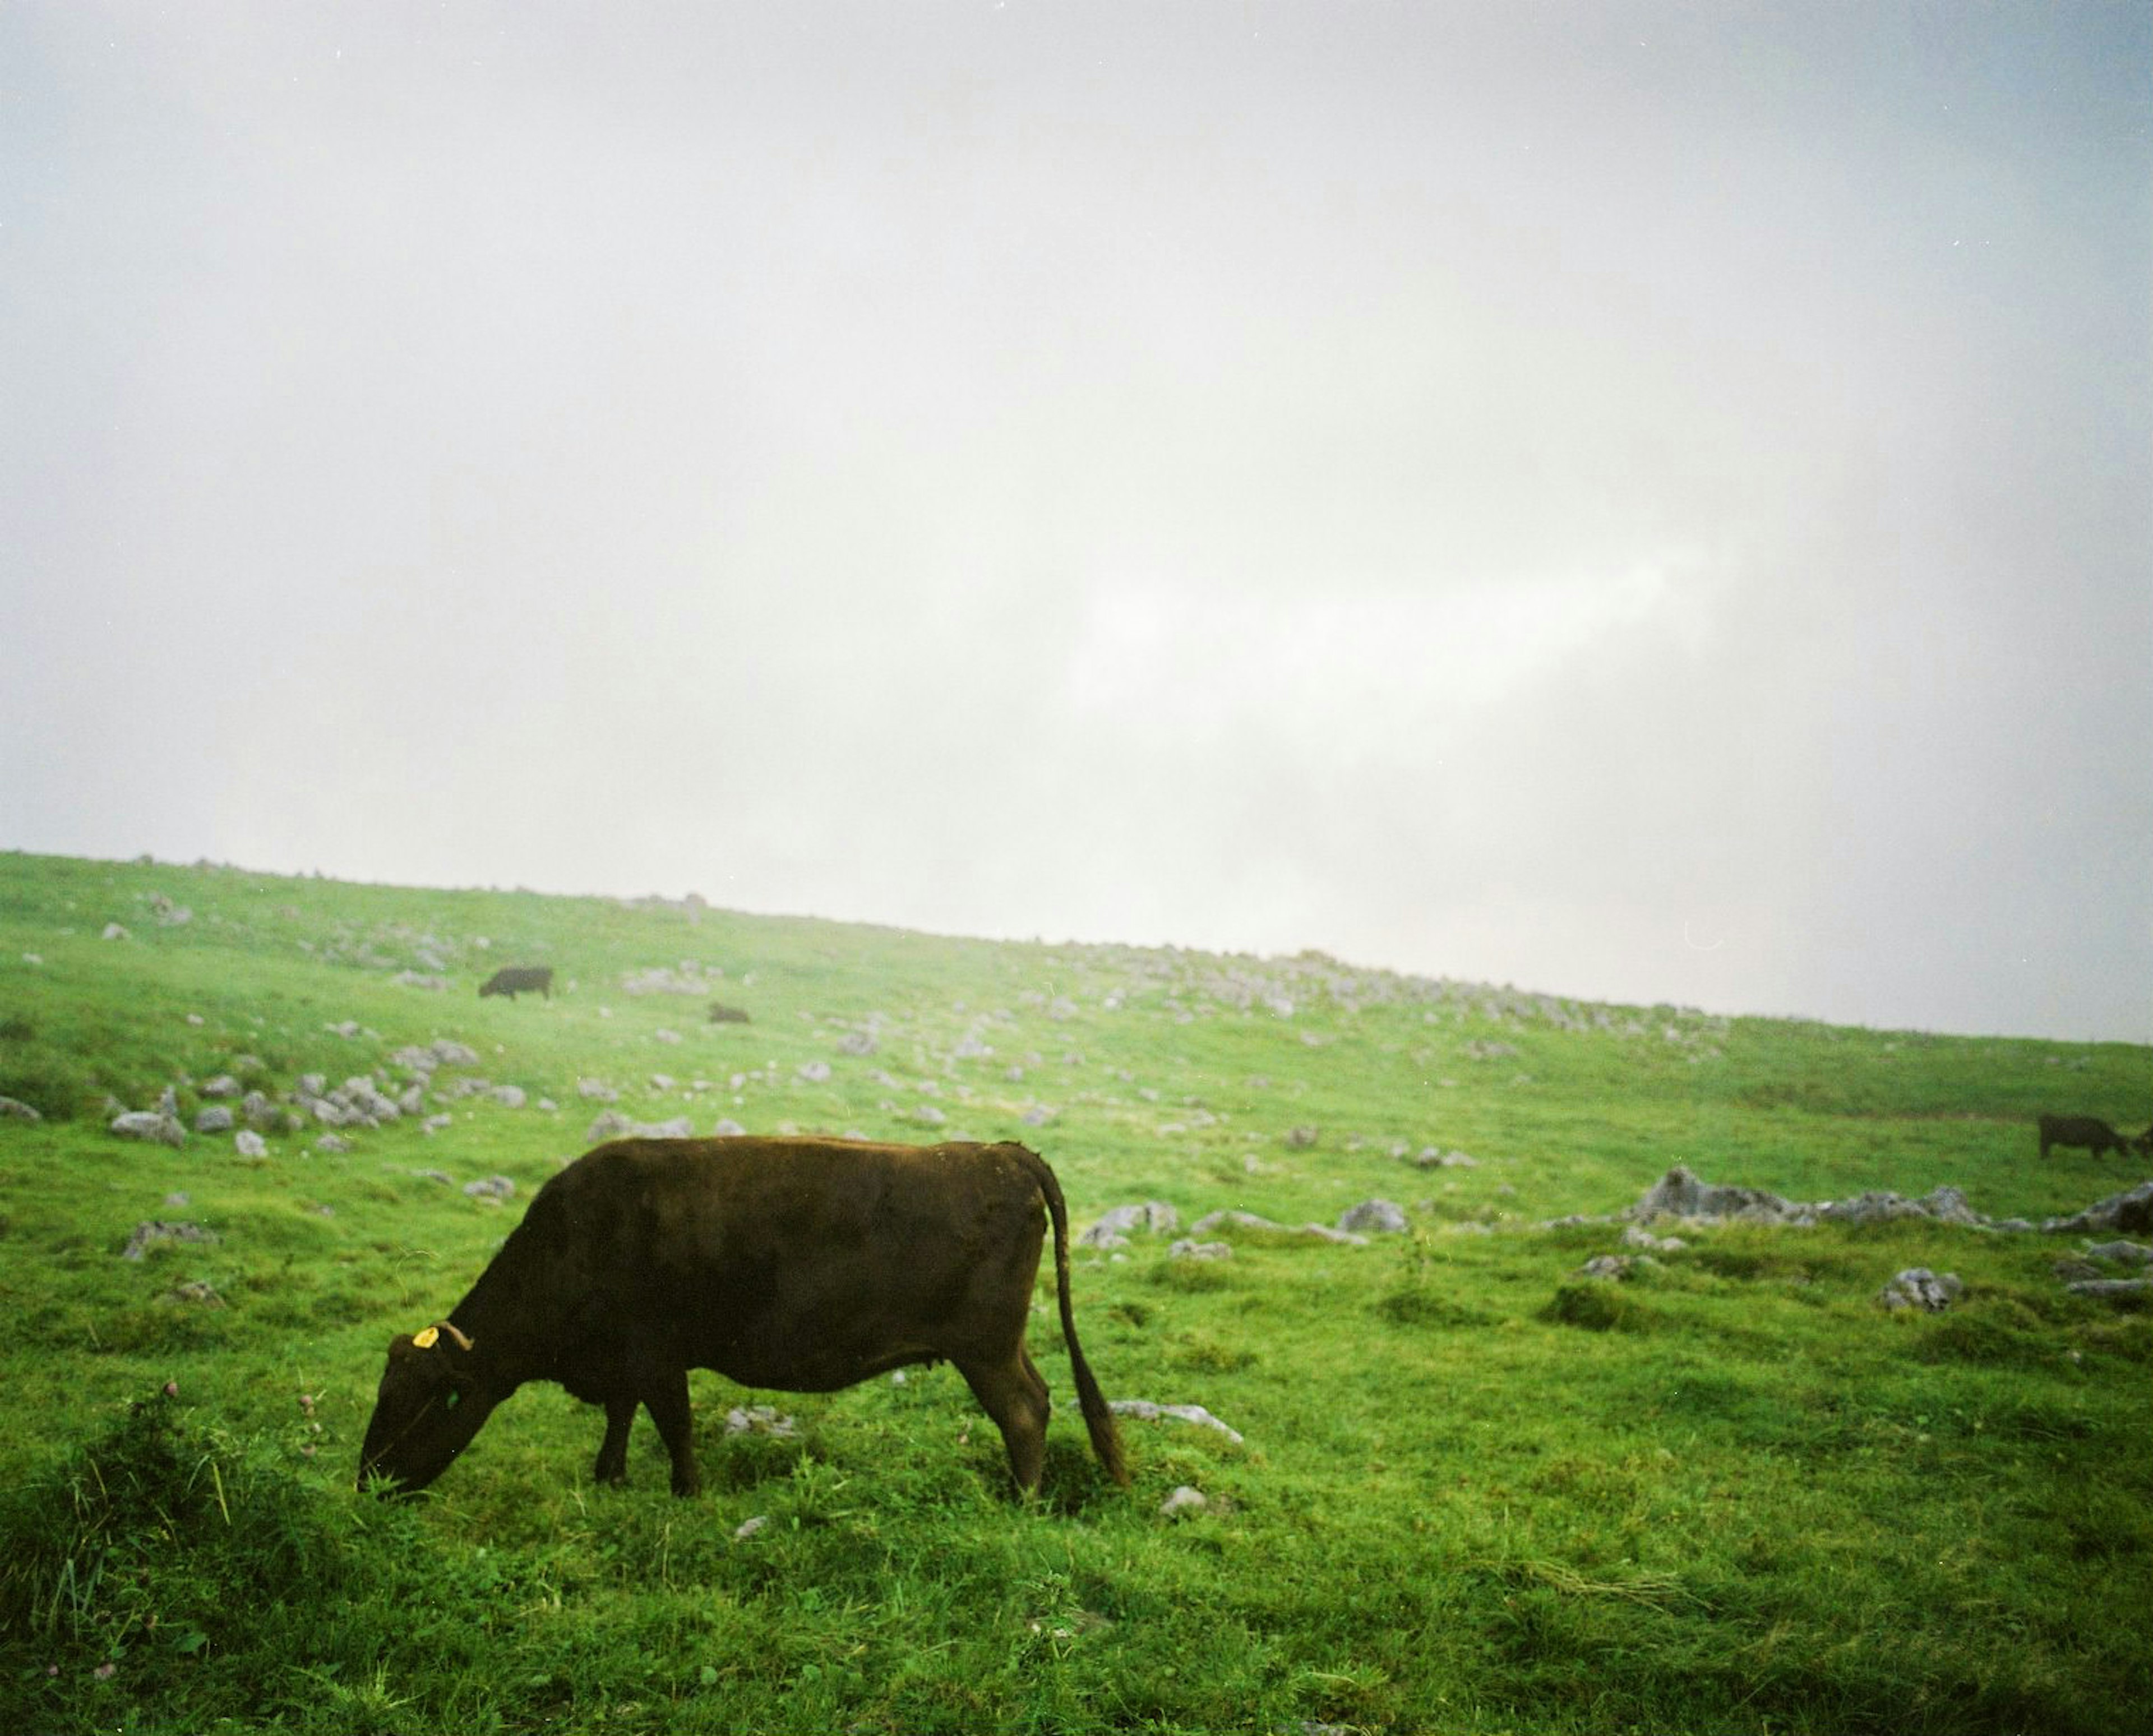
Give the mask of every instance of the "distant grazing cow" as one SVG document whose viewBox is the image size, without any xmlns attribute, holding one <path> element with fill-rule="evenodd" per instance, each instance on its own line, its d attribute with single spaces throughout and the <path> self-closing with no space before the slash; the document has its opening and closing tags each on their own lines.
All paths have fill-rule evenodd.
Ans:
<svg viewBox="0 0 2153 1736">
<path fill-rule="evenodd" d="M 512 1000 L 518 992 L 537 991 L 550 1000 L 550 988 L 553 974 L 551 967 L 506 967 L 496 971 L 479 990 L 481 998 L 494 995 L 506 995 Z"/>
<path fill-rule="evenodd" d="M 1080 1349 L 1071 1306 L 1066 1206 L 1054 1173 L 1037 1154 L 1018 1144 L 909 1146 L 796 1137 L 624 1140 L 600 1146 L 550 1179 L 472 1290 L 436 1326 L 394 1339 L 362 1449 L 359 1484 L 377 1475 L 409 1491 L 435 1480 L 473 1438 L 492 1410 L 526 1381 L 551 1380 L 607 1413 L 594 1473 L 602 1483 L 624 1480 L 629 1433 L 639 1403 L 649 1409 L 670 1458 L 673 1492 L 686 1496 L 700 1486 L 692 1447 L 688 1371 L 705 1367 L 751 1388 L 832 1391 L 909 1364 L 952 1362 L 1000 1431 L 1017 1486 L 1029 1494 L 1041 1481 L 1050 1400 L 1024 1341 L 1046 1221 L 1052 1223 L 1061 1326 L 1091 1444 L 1111 1477 L 1127 1483 L 1115 1423 Z"/>
<path fill-rule="evenodd" d="M 2040 1157 L 2047 1158 L 2053 1146 L 2086 1148 L 2090 1155 L 2098 1157 L 2112 1149 L 2120 1156 L 2125 1156 L 2135 1144 L 2145 1150 L 2145 1143 L 2126 1138 L 2105 1121 L 2092 1117 L 2041 1114 L 2038 1119 Z"/>
<path fill-rule="evenodd" d="M 749 1014 L 744 1010 L 719 1002 L 712 1002 L 709 1008 L 709 1018 L 711 1022 L 728 1023 L 731 1022 L 751 1023 Z"/>
</svg>

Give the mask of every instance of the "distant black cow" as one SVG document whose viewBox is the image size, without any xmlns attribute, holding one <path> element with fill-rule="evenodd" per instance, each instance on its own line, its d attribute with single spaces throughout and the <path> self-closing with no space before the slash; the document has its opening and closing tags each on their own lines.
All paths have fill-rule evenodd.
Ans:
<svg viewBox="0 0 2153 1736">
<path fill-rule="evenodd" d="M 750 1016 L 746 1011 L 720 1002 L 712 1002 L 709 1009 L 710 1021 L 721 1023 L 735 1022 L 750 1023 Z"/>
<path fill-rule="evenodd" d="M 494 995 L 507 995 L 512 1000 L 519 991 L 536 991 L 549 1000 L 553 972 L 550 967 L 507 967 L 498 970 L 478 990 L 481 998 Z"/>
<path fill-rule="evenodd" d="M 2053 1146 L 2086 1148 L 2090 1155 L 2099 1157 L 2111 1150 L 2125 1157 L 2134 1146 L 2145 1150 L 2145 1142 L 2123 1136 L 2105 1121 L 2092 1117 L 2041 1114 L 2038 1119 L 2040 1157 L 2047 1158 Z"/>
</svg>

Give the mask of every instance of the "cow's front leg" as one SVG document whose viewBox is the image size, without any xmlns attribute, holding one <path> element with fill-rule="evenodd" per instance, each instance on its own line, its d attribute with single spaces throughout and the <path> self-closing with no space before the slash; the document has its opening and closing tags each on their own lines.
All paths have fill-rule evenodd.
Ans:
<svg viewBox="0 0 2153 1736">
<path fill-rule="evenodd" d="M 601 1484 L 619 1484 L 626 1481 L 626 1454 L 630 1430 L 638 1402 L 633 1392 L 624 1395 L 612 1395 L 604 1401 L 607 1421 L 604 1436 L 596 1459 L 593 1476 Z"/>
<path fill-rule="evenodd" d="M 700 1472 L 694 1456 L 687 1372 L 685 1367 L 658 1377 L 645 1388 L 644 1399 L 667 1449 L 671 1464 L 671 1489 L 675 1496 L 690 1496 L 700 1492 Z"/>
</svg>

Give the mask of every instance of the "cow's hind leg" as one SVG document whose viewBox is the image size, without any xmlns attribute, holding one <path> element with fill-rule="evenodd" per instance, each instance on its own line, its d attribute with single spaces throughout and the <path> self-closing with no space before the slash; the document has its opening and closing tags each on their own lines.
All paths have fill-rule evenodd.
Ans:
<svg viewBox="0 0 2153 1736">
<path fill-rule="evenodd" d="M 626 1480 L 626 1454 L 629 1433 L 639 1400 L 632 1393 L 610 1396 L 605 1400 L 606 1430 L 594 1466 L 594 1479 L 601 1484 L 621 1484 Z"/>
<path fill-rule="evenodd" d="M 700 1479 L 693 1449 L 691 1408 L 689 1396 L 687 1372 L 685 1367 L 657 1377 L 644 1390 L 644 1399 L 667 1449 L 671 1464 L 671 1489 L 676 1496 L 691 1496 L 700 1491 Z"/>
<path fill-rule="evenodd" d="M 1046 1386 L 1021 1344 L 1014 1356 L 1001 1362 L 960 1362 L 957 1365 L 977 1399 L 1001 1433 L 1015 1482 L 1022 1493 L 1036 1493 L 1041 1476 L 1049 1403 Z"/>
</svg>

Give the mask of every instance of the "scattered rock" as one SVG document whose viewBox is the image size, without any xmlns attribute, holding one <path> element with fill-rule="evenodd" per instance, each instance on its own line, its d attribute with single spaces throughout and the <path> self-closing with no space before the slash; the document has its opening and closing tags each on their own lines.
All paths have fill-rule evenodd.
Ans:
<svg viewBox="0 0 2153 1736">
<path fill-rule="evenodd" d="M 2153 1265 L 2153 1247 L 2126 1240 L 2116 1240 L 2089 1246 L 2085 1251 L 2089 1258 L 2124 1264 Z"/>
<path fill-rule="evenodd" d="M 512 1179 L 502 1175 L 496 1174 L 472 1181 L 465 1184 L 461 1191 L 467 1196 L 477 1199 L 503 1202 L 513 1197 L 516 1191 L 516 1185 Z"/>
<path fill-rule="evenodd" d="M 1676 1236 L 1657 1236 L 1637 1224 L 1631 1224 L 1625 1229 L 1621 1240 L 1626 1247 L 1651 1252 L 1670 1252 L 1682 1250 L 1687 1245 L 1682 1238 Z"/>
<path fill-rule="evenodd" d="M 1397 1204 L 1380 1199 L 1371 1199 L 1347 1209 L 1339 1219 L 1337 1228 L 1344 1232 L 1385 1234 L 1402 1232 L 1408 1227 L 1406 1214 Z"/>
<path fill-rule="evenodd" d="M 720 1118 L 713 1128 L 713 1137 L 744 1137 L 746 1131 L 741 1124 L 730 1118 Z"/>
<path fill-rule="evenodd" d="M 1079 1245 L 1102 1246 L 1127 1245 L 1125 1240 L 1107 1240 L 1107 1237 L 1122 1238 L 1127 1232 L 1169 1233 L 1178 1228 L 1178 1212 L 1169 1203 L 1153 1200 L 1138 1204 L 1127 1204 L 1109 1209 L 1079 1240 Z"/>
<path fill-rule="evenodd" d="M 677 1045 L 683 1040 L 678 1032 L 662 1027 L 652 1031 L 654 1040 L 664 1044 Z"/>
<path fill-rule="evenodd" d="M 446 1112 L 440 1112 L 425 1118 L 421 1123 L 421 1133 L 429 1136 L 443 1130 L 453 1124 L 453 1114 Z"/>
<path fill-rule="evenodd" d="M 1198 1236 L 1222 1225 L 1307 1237 L 1336 1244 L 1358 1246 L 1367 1245 L 1366 1235 L 1311 1222 L 1291 1227 L 1243 1210 L 1222 1210 L 1206 1214 L 1191 1226 L 1192 1234 Z"/>
<path fill-rule="evenodd" d="M 334 1133 L 322 1135 L 315 1143 L 313 1148 L 318 1153 L 324 1155 L 339 1155 L 347 1153 L 353 1149 L 350 1141 Z"/>
<path fill-rule="evenodd" d="M 504 1084 L 492 1087 L 490 1095 L 495 1102 L 512 1108 L 520 1108 L 525 1106 L 527 1100 L 526 1093 L 522 1088 L 513 1085 Z"/>
<path fill-rule="evenodd" d="M 101 938 L 106 940 L 123 940 L 130 938 L 129 931 L 123 926 L 116 922 L 109 922 L 102 932 Z"/>
<path fill-rule="evenodd" d="M 1243 1444 L 1243 1436 L 1199 1404 L 1159 1404 L 1144 1399 L 1119 1399 L 1109 1401 L 1109 1409 L 1117 1415 L 1154 1421 L 1164 1418 L 1211 1428 L 1223 1433 L 1235 1444 Z"/>
<path fill-rule="evenodd" d="M 922 1104 L 916 1107 L 913 1112 L 913 1118 L 922 1124 L 938 1126 L 946 1123 L 948 1118 L 944 1112 L 932 1105 Z"/>
<path fill-rule="evenodd" d="M 1591 1259 L 1580 1270 L 1582 1276 L 1596 1280 L 1616 1280 L 1626 1279 L 1637 1266 L 1657 1265 L 1647 1255 L 1606 1255 Z"/>
<path fill-rule="evenodd" d="M 235 1151 L 239 1157 L 248 1158 L 261 1158 L 267 1156 L 267 1148 L 261 1135 L 250 1129 L 242 1129 L 236 1133 L 234 1140 Z"/>
<path fill-rule="evenodd" d="M 168 1293 L 169 1299 L 179 1301 L 201 1304 L 221 1309 L 226 1305 L 208 1281 L 197 1280 L 179 1285 Z"/>
<path fill-rule="evenodd" d="M 778 1413 L 771 1406 L 758 1405 L 746 1408 L 735 1407 L 728 1412 L 725 1424 L 726 1434 L 760 1433 L 779 1438 L 791 1438 L 797 1434 L 797 1425 L 792 1417 Z"/>
<path fill-rule="evenodd" d="M 41 1112 L 30 1105 L 9 1097 L 0 1095 L 0 1120 L 18 1120 L 28 1123 L 35 1123 L 42 1120 Z"/>
<path fill-rule="evenodd" d="M 194 1131 L 200 1133 L 214 1133 L 231 1131 L 235 1124 L 234 1112 L 229 1106 L 213 1104 L 203 1107 L 199 1111 L 195 1120 Z"/>
<path fill-rule="evenodd" d="M 1044 1106 L 1035 1105 L 1024 1111 L 1019 1118 L 1024 1125 L 1035 1127 L 1044 1126 L 1052 1119 L 1053 1112 Z"/>
<path fill-rule="evenodd" d="M 1965 1287 L 1955 1273 L 1938 1275 L 1924 1267 L 1900 1270 L 1879 1294 L 1876 1301 L 1889 1311 L 1915 1307 L 1932 1312 L 1942 1311 L 1960 1299 Z"/>
<path fill-rule="evenodd" d="M 202 1097 L 215 1099 L 238 1096 L 241 1091 L 240 1084 L 237 1078 L 229 1073 L 217 1076 L 202 1083 L 198 1088 L 197 1094 Z"/>
<path fill-rule="evenodd" d="M 618 1091 L 601 1081 L 587 1078 L 578 1078 L 577 1084 L 579 1096 L 585 1099 L 612 1102 L 618 1100 Z"/>
<path fill-rule="evenodd" d="M 1304 1127 L 1291 1128 L 1284 1137 L 1284 1143 L 1290 1148 L 1302 1149 L 1312 1148 L 1318 1143 L 1319 1131 L 1316 1127 Z"/>
<path fill-rule="evenodd" d="M 214 1243 L 219 1240 L 216 1234 L 194 1224 L 150 1220 L 137 1224 L 120 1257 L 137 1262 L 144 1258 L 149 1247 L 165 1242 Z"/>
<path fill-rule="evenodd" d="M 410 1172 L 415 1178 L 430 1180 L 444 1186 L 455 1186 L 453 1178 L 439 1169 L 425 1168 L 414 1170 Z"/>
<path fill-rule="evenodd" d="M 1433 1145 L 1423 1148 L 1411 1159 L 1416 1167 L 1423 1168 L 1479 1168 L 1479 1160 L 1461 1151 L 1443 1152 Z"/>
<path fill-rule="evenodd" d="M 1231 1245 L 1224 1241 L 1199 1242 L 1191 1238 L 1183 1238 L 1172 1242 L 1168 1250 L 1168 1258 L 1206 1260 L 1228 1260 L 1233 1256 L 1234 1250 Z"/>
<path fill-rule="evenodd" d="M 166 1144 L 176 1148 L 183 1146 L 186 1133 L 175 1115 L 160 1112 L 137 1111 L 122 1113 L 109 1122 L 109 1131 L 124 1137 Z"/>
<path fill-rule="evenodd" d="M 1209 1504 L 1207 1497 L 1192 1485 L 1177 1485 L 1163 1500 L 1158 1510 L 1162 1517 L 1172 1519 L 1196 1514 L 1204 1510 Z"/>
<path fill-rule="evenodd" d="M 816 1060 L 800 1064 L 796 1070 L 798 1077 L 804 1081 L 812 1083 L 826 1082 L 832 1076 L 832 1068 L 827 1061 Z"/>
<path fill-rule="evenodd" d="M 768 1515 L 756 1514 L 741 1522 L 733 1534 L 735 1540 L 742 1541 L 752 1537 L 763 1530 L 769 1523 Z"/>
<path fill-rule="evenodd" d="M 2146 1234 L 2153 1231 L 2153 1180 L 2147 1180 L 2126 1191 L 2110 1196 L 2068 1218 L 2047 1219 L 2041 1226 L 2045 1231 L 2080 1234 L 2111 1233 Z"/>
<path fill-rule="evenodd" d="M 2153 1279 L 2089 1279 L 2069 1283 L 2066 1287 L 2073 1293 L 2092 1297 L 2115 1300 L 2144 1296 L 2153 1293 Z"/>
<path fill-rule="evenodd" d="M 848 1056 L 861 1057 L 872 1056 L 878 1052 L 878 1046 L 875 1038 L 868 1032 L 853 1031 L 841 1036 L 837 1046 L 840 1052 Z"/>
</svg>

